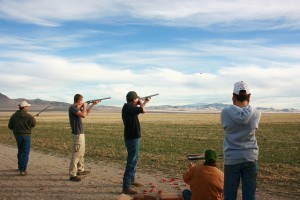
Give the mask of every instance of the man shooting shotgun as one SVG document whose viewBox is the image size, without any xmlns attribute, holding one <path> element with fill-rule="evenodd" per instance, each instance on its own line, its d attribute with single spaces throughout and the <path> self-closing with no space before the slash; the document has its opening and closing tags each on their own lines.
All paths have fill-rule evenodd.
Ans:
<svg viewBox="0 0 300 200">
<path fill-rule="evenodd" d="M 135 181 L 135 175 L 136 167 L 138 162 L 141 133 L 141 128 L 139 120 L 137 115 L 146 113 L 145 105 L 150 101 L 150 96 L 146 97 L 144 101 L 139 97 L 135 91 L 129 91 L 126 96 L 127 103 L 125 103 L 122 109 L 122 118 L 124 126 L 124 139 L 125 145 L 127 152 L 127 162 L 123 178 L 123 193 L 133 195 L 137 193 L 137 190 L 133 187 L 138 187 L 142 185 Z"/>
<path fill-rule="evenodd" d="M 139 98 L 142 100 L 146 100 L 147 98 L 151 99 L 151 97 L 160 95 L 158 94 L 159 93 L 155 94 L 143 97 Z"/>
<path fill-rule="evenodd" d="M 95 100 L 94 99 L 92 105 L 88 108 L 87 109 L 88 103 L 83 101 L 83 96 L 77 93 L 74 97 L 74 102 L 69 108 L 69 120 L 71 128 L 72 142 L 72 148 L 73 150 L 69 169 L 70 181 L 72 181 L 77 182 L 82 180 L 79 176 L 86 175 L 90 174 L 90 171 L 85 170 L 84 165 L 85 143 L 85 132 L 82 120 L 82 118 L 86 118 L 91 111 L 93 107 L 99 103 L 101 101 Z"/>
<path fill-rule="evenodd" d="M 101 102 L 103 100 L 111 99 L 111 97 L 109 97 L 100 99 L 90 100 L 86 101 L 87 104 L 93 103 L 97 101 Z"/>
</svg>

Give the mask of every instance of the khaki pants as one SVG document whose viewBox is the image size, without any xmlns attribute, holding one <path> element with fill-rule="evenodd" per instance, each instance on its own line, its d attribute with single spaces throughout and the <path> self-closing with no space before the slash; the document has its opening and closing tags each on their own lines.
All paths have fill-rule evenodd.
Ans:
<svg viewBox="0 0 300 200">
<path fill-rule="evenodd" d="M 73 141 L 72 148 L 73 150 L 70 164 L 69 171 L 69 175 L 72 177 L 76 176 L 78 171 L 82 172 L 83 170 L 84 172 L 84 163 L 85 145 L 85 134 L 77 134 L 79 135 L 72 134 L 72 143 Z"/>
</svg>

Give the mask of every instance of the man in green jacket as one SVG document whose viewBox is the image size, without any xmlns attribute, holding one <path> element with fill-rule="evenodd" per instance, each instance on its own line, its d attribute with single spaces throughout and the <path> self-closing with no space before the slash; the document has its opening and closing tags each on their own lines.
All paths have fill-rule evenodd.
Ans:
<svg viewBox="0 0 300 200">
<path fill-rule="evenodd" d="M 8 124 L 8 128 L 12 130 L 17 142 L 18 152 L 17 156 L 18 158 L 18 168 L 20 172 L 20 175 L 23 176 L 27 175 L 27 171 L 26 170 L 29 157 L 31 138 L 30 136 L 32 128 L 36 126 L 36 122 L 35 118 L 31 115 L 27 113 L 31 104 L 29 104 L 25 101 L 23 101 L 19 106 L 19 110 L 14 113 L 11 117 Z"/>
</svg>

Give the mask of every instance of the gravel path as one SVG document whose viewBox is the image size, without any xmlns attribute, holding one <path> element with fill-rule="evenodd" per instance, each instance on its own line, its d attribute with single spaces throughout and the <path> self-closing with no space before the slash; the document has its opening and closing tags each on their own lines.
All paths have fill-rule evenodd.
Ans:
<svg viewBox="0 0 300 200">
<path fill-rule="evenodd" d="M 0 145 L 0 160 L 2 160 L 0 167 L 0 199 L 64 199 L 64 200 L 69 199 L 114 199 L 121 194 L 123 169 L 121 166 L 114 166 L 99 162 L 100 163 L 88 162 L 85 163 L 86 169 L 91 171 L 90 175 L 82 177 L 82 181 L 78 183 L 69 181 L 68 170 L 70 159 L 65 157 L 61 157 L 45 154 L 31 149 L 28 167 L 28 175 L 23 177 L 18 175 L 17 166 L 17 148 L 1 144 Z M 177 184 L 162 182 L 157 174 L 152 176 L 145 174 L 137 173 L 137 181 L 142 183 L 144 186 L 139 189 L 139 193 L 143 193 L 145 189 L 150 194 L 151 185 L 149 185 L 150 181 L 155 187 L 153 192 L 157 193 L 158 189 L 169 192 L 180 192 Z"/>
<path fill-rule="evenodd" d="M 65 200 L 72 199 L 90 199 L 107 200 L 114 199 L 121 194 L 122 184 L 123 166 L 119 166 L 100 162 L 85 162 L 86 169 L 91 171 L 90 175 L 82 177 L 82 181 L 78 183 L 69 181 L 68 169 L 70 158 L 47 154 L 31 149 L 28 167 L 28 175 L 23 177 L 18 175 L 17 166 L 17 148 L 15 147 L 0 144 L 0 158 L 1 162 L 0 167 L 0 200 L 28 199 L 32 200 L 39 199 L 61 199 Z M 145 185 L 138 189 L 139 193 L 144 193 L 145 189 L 149 193 L 157 194 L 158 190 L 165 192 L 173 192 L 178 193 L 187 186 L 179 179 L 167 178 L 162 175 L 158 174 L 151 175 L 143 173 L 137 172 L 137 181 Z M 270 200 L 289 199 L 291 198 L 278 197 L 258 189 L 257 192 L 257 200 Z M 239 191 L 239 199 L 241 199 L 241 192 Z"/>
</svg>

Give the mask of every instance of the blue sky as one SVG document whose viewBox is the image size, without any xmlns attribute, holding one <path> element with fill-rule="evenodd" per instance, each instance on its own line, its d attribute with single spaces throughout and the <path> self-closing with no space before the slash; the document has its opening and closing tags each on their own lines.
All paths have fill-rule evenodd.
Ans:
<svg viewBox="0 0 300 200">
<path fill-rule="evenodd" d="M 87 99 L 109 96 L 113 99 L 102 104 L 120 106 L 124 103 L 126 93 L 132 89 L 142 96 L 160 92 L 160 96 L 153 99 L 152 105 L 175 105 L 197 103 L 231 103 L 231 96 L 234 83 L 241 80 L 248 82 L 252 91 L 251 104 L 256 107 L 295 108 L 300 109 L 300 78 L 300 0 L 255 0 L 251 1 L 235 0 L 184 1 L 178 0 L 129 1 L 95 0 L 80 1 L 76 0 L 38 0 L 0 0 L 0 92 L 12 98 L 23 97 L 29 99 L 39 98 L 49 100 L 72 102 L 74 94 L 81 93 Z"/>
</svg>

